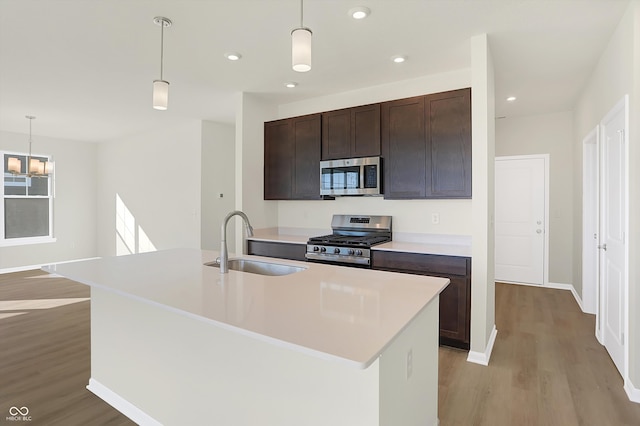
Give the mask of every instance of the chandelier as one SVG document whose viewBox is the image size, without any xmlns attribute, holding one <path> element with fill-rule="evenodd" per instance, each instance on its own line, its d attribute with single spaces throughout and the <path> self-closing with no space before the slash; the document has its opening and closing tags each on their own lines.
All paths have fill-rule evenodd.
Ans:
<svg viewBox="0 0 640 426">
<path fill-rule="evenodd" d="M 26 172 L 22 172 L 22 162 L 20 158 L 16 157 L 9 157 L 7 163 L 8 172 L 15 176 L 38 177 L 46 177 L 53 172 L 54 161 L 42 161 L 38 158 L 33 158 L 32 153 L 32 121 L 37 117 L 28 115 L 26 117 L 29 121 L 29 151 L 26 160 Z"/>
</svg>

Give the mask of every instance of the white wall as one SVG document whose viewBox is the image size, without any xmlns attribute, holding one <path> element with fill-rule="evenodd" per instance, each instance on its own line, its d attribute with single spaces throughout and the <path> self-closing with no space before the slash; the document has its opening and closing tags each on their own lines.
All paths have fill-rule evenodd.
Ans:
<svg viewBox="0 0 640 426">
<path fill-rule="evenodd" d="M 323 229 L 330 231 L 331 220 L 333 214 L 360 214 L 389 215 L 393 217 L 393 233 L 414 233 L 460 235 L 470 235 L 472 230 L 470 205 L 472 200 L 385 200 L 381 197 L 339 197 L 334 200 L 302 201 L 278 201 L 278 226 L 283 227 Z M 431 223 L 431 213 L 440 213 L 440 224 Z"/>
<path fill-rule="evenodd" d="M 573 113 L 569 111 L 533 116 L 508 118 L 496 120 L 496 156 L 504 156 L 542 154 L 550 154 L 549 227 L 549 282 L 573 285 L 573 180 Z M 581 284 L 575 288 L 581 294 Z"/>
<path fill-rule="evenodd" d="M 140 241 L 144 242 L 140 230 L 144 232 L 153 246 L 158 250 L 179 247 L 200 248 L 201 184 L 201 121 L 192 119 L 177 120 L 169 117 L 154 129 L 141 134 L 100 144 L 98 152 L 99 163 L 98 200 L 98 251 L 101 256 L 123 254 L 116 249 L 122 247 L 116 234 L 116 196 L 119 196 L 135 221 L 136 243 L 129 251 L 139 252 Z"/>
<path fill-rule="evenodd" d="M 264 178 L 264 122 L 275 119 L 276 111 L 276 106 L 264 102 L 256 95 L 242 93 L 237 96 L 236 113 L 236 144 L 235 148 L 236 186 L 236 209 L 244 211 L 248 216 L 253 227 L 257 229 L 278 226 L 277 209 L 277 202 L 263 200 Z M 238 218 L 234 218 L 236 226 L 236 246 L 238 253 L 242 244 L 242 222 Z"/>
<path fill-rule="evenodd" d="M 598 63 L 588 83 L 578 100 L 574 113 L 574 206 L 582 206 L 582 140 L 600 121 L 609 110 L 626 94 L 630 95 L 629 160 L 629 260 L 629 290 L 630 296 L 627 308 L 629 315 L 629 369 L 628 376 L 632 384 L 625 384 L 635 388 L 635 399 L 640 402 L 640 313 L 637 308 L 640 304 L 640 264 L 637 260 L 640 256 L 640 172 L 636 166 L 640 160 L 640 2 L 636 0 L 630 2 L 629 6 Z M 574 211 L 574 256 L 573 267 L 574 281 L 578 283 L 581 279 L 582 223 L 582 213 L 580 208 Z"/>
<path fill-rule="evenodd" d="M 0 247 L 0 271 L 18 269 L 29 266 L 96 256 L 97 246 L 95 219 L 97 197 L 96 193 L 97 183 L 96 163 L 97 145 L 84 142 L 63 140 L 33 135 L 33 153 L 53 156 L 55 163 L 54 233 L 57 242 L 44 244 L 4 247 Z M 28 152 L 28 135 L 1 131 L 0 136 L 0 149 L 21 152 Z"/>
<path fill-rule="evenodd" d="M 202 210 L 201 225 L 201 248 L 219 250 L 221 238 L 220 231 L 220 225 L 226 214 L 235 209 L 235 129 L 233 125 L 202 121 L 201 173 L 201 206 Z M 227 245 L 230 252 L 235 252 L 235 227 L 229 226 L 227 233 Z"/>
<path fill-rule="evenodd" d="M 483 34 L 471 38 L 472 89 L 472 133 L 473 137 L 472 174 L 473 196 L 471 208 L 472 235 L 472 262 L 471 345 L 468 360 L 485 364 L 489 362 L 490 353 L 495 335 L 495 305 L 494 252 L 495 248 L 494 213 L 495 125 L 495 102 L 494 67 L 487 35 Z"/>
</svg>

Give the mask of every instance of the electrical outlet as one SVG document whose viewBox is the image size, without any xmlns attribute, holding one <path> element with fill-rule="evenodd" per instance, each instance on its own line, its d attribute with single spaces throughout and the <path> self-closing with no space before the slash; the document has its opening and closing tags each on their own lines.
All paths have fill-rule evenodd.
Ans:
<svg viewBox="0 0 640 426">
<path fill-rule="evenodd" d="M 413 360 L 412 349 L 411 349 L 407 352 L 406 363 L 406 376 L 407 380 L 411 377 L 413 369 Z"/>
<path fill-rule="evenodd" d="M 439 224 L 440 222 L 440 218 L 439 213 L 432 213 L 432 224 Z"/>
</svg>

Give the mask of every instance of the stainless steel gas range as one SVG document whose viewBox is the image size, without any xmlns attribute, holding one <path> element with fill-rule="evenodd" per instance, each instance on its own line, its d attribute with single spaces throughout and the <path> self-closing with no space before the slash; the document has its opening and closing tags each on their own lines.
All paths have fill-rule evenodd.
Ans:
<svg viewBox="0 0 640 426">
<path fill-rule="evenodd" d="M 346 215 L 333 215 L 331 226 L 333 230 L 332 234 L 309 238 L 305 257 L 310 261 L 342 264 L 349 266 L 371 267 L 371 254 L 370 247 L 384 243 L 392 240 L 392 216 Z"/>
</svg>

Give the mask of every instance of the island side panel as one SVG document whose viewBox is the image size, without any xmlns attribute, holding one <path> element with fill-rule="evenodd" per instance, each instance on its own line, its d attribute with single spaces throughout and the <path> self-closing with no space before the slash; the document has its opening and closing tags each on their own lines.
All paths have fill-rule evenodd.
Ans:
<svg viewBox="0 0 640 426">
<path fill-rule="evenodd" d="M 93 287 L 91 297 L 91 350 L 92 354 L 91 379 L 95 389 L 109 389 L 99 397 L 118 396 L 109 401 L 118 409 L 117 399 L 121 398 L 136 407 L 141 413 L 165 425 L 206 424 L 315 425 L 358 425 L 367 426 L 379 424 L 379 360 L 363 371 L 337 362 L 327 361 L 260 341 L 169 310 Z"/>
<path fill-rule="evenodd" d="M 395 425 L 414 426 L 438 426 L 438 363 L 439 319 L 439 296 L 427 305 L 383 353 L 380 359 L 380 425 L 389 426 Z"/>
</svg>

